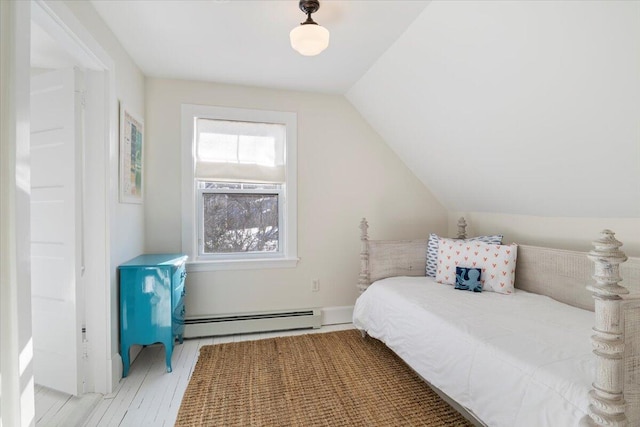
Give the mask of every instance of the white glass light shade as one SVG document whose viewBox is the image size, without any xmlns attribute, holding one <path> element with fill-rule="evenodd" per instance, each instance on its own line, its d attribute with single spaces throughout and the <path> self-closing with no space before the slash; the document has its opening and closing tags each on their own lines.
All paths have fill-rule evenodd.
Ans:
<svg viewBox="0 0 640 427">
<path fill-rule="evenodd" d="M 328 47 L 330 34 L 328 30 L 320 25 L 312 24 L 305 24 L 294 28 L 290 33 L 290 39 L 293 49 L 305 56 L 313 56 L 319 54 Z"/>
</svg>

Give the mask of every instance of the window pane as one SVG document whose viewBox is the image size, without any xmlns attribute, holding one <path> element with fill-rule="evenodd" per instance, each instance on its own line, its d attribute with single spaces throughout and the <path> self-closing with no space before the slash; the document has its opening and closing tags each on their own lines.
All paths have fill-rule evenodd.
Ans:
<svg viewBox="0 0 640 427">
<path fill-rule="evenodd" d="M 207 254 L 244 252 L 277 252 L 279 248 L 278 194 L 203 193 L 203 223 L 204 229 L 203 252 Z"/>
</svg>

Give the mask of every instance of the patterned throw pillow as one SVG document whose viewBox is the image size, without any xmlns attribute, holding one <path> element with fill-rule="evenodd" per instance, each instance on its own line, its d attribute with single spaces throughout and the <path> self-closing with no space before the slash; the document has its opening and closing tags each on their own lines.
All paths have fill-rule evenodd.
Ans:
<svg viewBox="0 0 640 427">
<path fill-rule="evenodd" d="M 440 237 L 433 233 L 429 235 L 427 246 L 426 277 L 435 277 L 436 273 L 438 256 L 439 238 Z"/>
<path fill-rule="evenodd" d="M 466 290 L 477 292 L 482 292 L 482 284 L 480 280 L 481 274 L 481 268 L 456 267 L 456 272 L 455 289 Z"/>
<path fill-rule="evenodd" d="M 467 242 L 449 239 L 440 239 L 436 277 L 436 282 L 455 285 L 455 277 L 456 267 L 481 268 L 480 280 L 483 285 L 483 290 L 507 294 L 513 293 L 517 255 L 517 245 L 492 245 L 481 242 Z"/>
<path fill-rule="evenodd" d="M 435 277 L 437 268 L 439 241 L 442 238 L 437 235 L 432 233 L 429 236 L 427 247 L 426 276 L 429 277 Z M 489 235 L 485 236 L 480 236 L 462 240 L 463 242 L 470 241 L 480 241 L 485 243 L 498 245 L 502 244 L 503 235 Z"/>
</svg>

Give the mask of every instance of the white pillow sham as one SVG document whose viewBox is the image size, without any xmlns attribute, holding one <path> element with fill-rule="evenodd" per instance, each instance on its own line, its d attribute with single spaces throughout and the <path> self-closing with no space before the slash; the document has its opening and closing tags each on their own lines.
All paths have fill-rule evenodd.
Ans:
<svg viewBox="0 0 640 427">
<path fill-rule="evenodd" d="M 491 291 L 504 294 L 511 294 L 514 290 L 515 273 L 517 257 L 517 244 L 503 245 L 487 244 L 479 241 L 471 242 L 441 238 L 439 243 L 438 258 L 436 273 L 436 282 L 454 285 L 456 267 L 481 268 L 482 272 L 480 280 L 483 285 L 483 291 Z"/>
</svg>

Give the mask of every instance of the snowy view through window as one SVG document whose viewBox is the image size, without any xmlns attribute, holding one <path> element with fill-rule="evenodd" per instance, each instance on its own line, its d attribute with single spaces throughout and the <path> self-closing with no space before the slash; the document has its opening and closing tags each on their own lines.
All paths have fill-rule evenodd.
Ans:
<svg viewBox="0 0 640 427">
<path fill-rule="evenodd" d="M 203 239 L 204 253 L 212 254 L 219 253 L 248 252 L 277 252 L 279 248 L 279 233 L 278 194 L 248 193 L 228 193 L 217 192 L 203 194 L 203 224 L 204 228 Z"/>
</svg>

